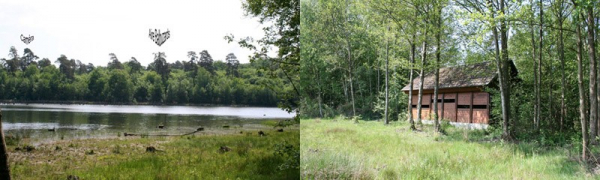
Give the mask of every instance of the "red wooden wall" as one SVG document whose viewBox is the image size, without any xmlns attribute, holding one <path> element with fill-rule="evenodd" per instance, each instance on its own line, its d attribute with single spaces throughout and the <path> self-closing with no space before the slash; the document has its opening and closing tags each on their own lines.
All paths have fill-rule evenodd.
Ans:
<svg viewBox="0 0 600 180">
<path fill-rule="evenodd" d="M 438 94 L 438 113 L 441 119 L 447 120 L 452 122 L 471 123 L 489 124 L 489 112 L 490 110 L 489 93 L 485 92 L 462 92 L 460 93 L 442 93 Z M 427 120 L 433 119 L 433 102 L 435 99 L 432 94 L 424 94 L 422 103 L 423 105 L 421 118 Z M 417 119 L 417 112 L 418 96 L 413 94 L 412 102 L 413 108 L 412 107 L 413 118 Z"/>
</svg>

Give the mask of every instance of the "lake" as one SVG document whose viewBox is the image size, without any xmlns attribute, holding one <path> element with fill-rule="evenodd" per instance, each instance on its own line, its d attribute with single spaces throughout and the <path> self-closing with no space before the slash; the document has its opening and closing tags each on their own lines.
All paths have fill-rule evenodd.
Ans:
<svg viewBox="0 0 600 180">
<path fill-rule="evenodd" d="M 273 128 L 262 123 L 268 120 L 281 120 L 290 119 L 296 114 L 287 112 L 278 108 L 264 107 L 212 107 L 178 106 L 125 105 L 69 105 L 47 104 L 0 104 L 0 109 L 2 113 L 2 125 L 6 136 L 17 136 L 40 140 L 76 139 L 87 138 L 99 138 L 120 136 L 124 133 L 133 133 L 153 135 L 174 135 L 187 133 L 195 131 L 199 127 L 204 126 L 206 130 L 199 133 L 207 133 L 216 134 L 268 128 Z M 160 124 L 163 128 L 157 128 Z M 229 128 L 222 127 L 229 126 Z"/>
</svg>

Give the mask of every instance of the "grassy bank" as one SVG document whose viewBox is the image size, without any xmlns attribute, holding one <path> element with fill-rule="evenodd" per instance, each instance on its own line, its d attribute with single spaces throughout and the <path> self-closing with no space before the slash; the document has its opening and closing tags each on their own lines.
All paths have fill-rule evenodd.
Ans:
<svg viewBox="0 0 600 180">
<path fill-rule="evenodd" d="M 24 148 L 24 144 L 8 146 L 12 178 L 17 179 L 65 179 L 70 175 L 74 175 L 82 179 L 299 179 L 299 171 L 293 166 L 298 164 L 297 149 L 299 145 L 299 130 L 293 127 L 282 132 L 277 132 L 273 130 L 265 130 L 266 136 L 259 136 L 256 131 L 222 135 L 200 135 L 169 137 L 122 137 L 111 139 L 94 139 L 63 141 L 58 141 L 37 145 L 33 151 L 21 150 L 15 148 Z M 155 147 L 157 152 L 146 152 L 146 147 Z M 227 146 L 230 150 L 225 152 L 220 150 L 222 146 Z"/>
<path fill-rule="evenodd" d="M 461 129 L 447 128 L 448 136 L 435 135 L 431 127 L 425 126 L 421 132 L 411 132 L 407 123 L 403 122 L 394 122 L 390 125 L 384 127 L 383 122 L 371 121 L 361 121 L 358 125 L 349 120 L 330 120 L 310 119 L 301 121 L 301 173 L 302 179 L 475 179 L 593 179 L 598 177 L 578 163 L 576 151 L 571 148 L 544 148 L 526 143 L 504 143 L 481 131 L 469 131 Z"/>
</svg>

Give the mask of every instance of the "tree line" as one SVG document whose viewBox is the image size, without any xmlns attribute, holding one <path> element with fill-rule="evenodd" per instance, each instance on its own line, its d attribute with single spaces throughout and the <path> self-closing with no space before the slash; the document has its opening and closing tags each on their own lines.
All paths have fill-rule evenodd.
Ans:
<svg viewBox="0 0 600 180">
<path fill-rule="evenodd" d="M 21 102 L 68 101 L 82 101 L 117 104 L 195 104 L 245 105 L 256 106 L 277 106 L 280 102 L 277 91 L 286 91 L 289 84 L 272 76 L 281 76 L 281 71 L 267 72 L 259 68 L 268 62 L 260 59 L 251 64 L 240 64 L 236 56 L 232 53 L 228 54 L 225 61 L 214 61 L 206 49 L 198 53 L 190 50 L 187 54 L 189 60 L 177 61 L 169 63 L 164 52 L 154 53 L 154 61 L 143 67 L 134 56 L 127 61 L 123 62 L 113 53 L 108 54 L 109 61 L 106 66 L 96 66 L 91 63 L 83 63 L 79 60 L 69 59 L 66 55 L 62 55 L 53 61 L 47 58 L 40 59 L 31 49 L 25 48 L 21 56 L 15 47 L 11 47 L 7 58 L 0 59 L 0 100 L 9 100 Z"/>
<path fill-rule="evenodd" d="M 531 140 L 548 144 L 565 143 L 580 144 L 582 159 L 587 159 L 591 144 L 596 145 L 599 133 L 598 127 L 600 92 L 598 85 L 600 81 L 598 64 L 599 18 L 600 7 L 597 1 L 587 0 L 526 0 L 520 1 L 440 0 L 302 0 L 301 5 L 302 14 L 301 59 L 302 115 L 308 117 L 328 117 L 340 115 L 367 119 L 402 120 L 408 120 L 414 130 L 421 119 L 413 120 L 410 108 L 411 95 L 404 94 L 399 90 L 415 78 L 422 78 L 425 73 L 433 72 L 439 80 L 439 69 L 443 67 L 470 64 L 487 61 L 493 63 L 497 71 L 498 89 L 485 89 L 492 94 L 492 128 L 500 131 L 505 140 Z M 516 65 L 519 75 L 515 78 L 509 74 L 511 60 Z M 439 130 L 439 118 L 434 109 L 435 130 Z M 418 102 L 422 101 L 422 84 L 418 84 Z M 436 79 L 435 93 L 439 87 Z"/>
</svg>

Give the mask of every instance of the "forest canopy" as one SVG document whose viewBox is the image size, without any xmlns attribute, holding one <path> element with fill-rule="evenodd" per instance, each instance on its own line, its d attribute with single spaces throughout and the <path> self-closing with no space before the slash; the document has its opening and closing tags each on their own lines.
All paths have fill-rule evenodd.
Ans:
<svg viewBox="0 0 600 180">
<path fill-rule="evenodd" d="M 115 53 L 108 53 L 109 63 L 105 66 L 87 63 L 62 55 L 54 60 L 38 57 L 30 48 L 25 48 L 21 55 L 16 48 L 11 47 L 7 58 L 0 59 L 0 100 L 16 102 L 86 102 L 120 104 L 205 104 L 228 105 L 277 106 L 280 101 L 276 92 L 283 92 L 292 90 L 288 83 L 279 79 L 270 77 L 281 75 L 281 72 L 266 72 L 259 67 L 266 62 L 260 59 L 253 63 L 240 64 L 234 54 L 230 53 L 227 57 L 227 61 L 213 60 L 208 51 L 188 51 L 188 60 L 178 60 L 174 62 L 169 62 L 165 53 L 161 52 L 155 53 L 153 62 L 144 67 L 134 56 L 126 60 L 119 59 Z"/>
</svg>

